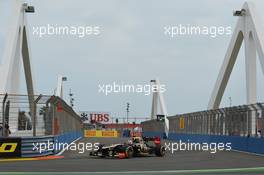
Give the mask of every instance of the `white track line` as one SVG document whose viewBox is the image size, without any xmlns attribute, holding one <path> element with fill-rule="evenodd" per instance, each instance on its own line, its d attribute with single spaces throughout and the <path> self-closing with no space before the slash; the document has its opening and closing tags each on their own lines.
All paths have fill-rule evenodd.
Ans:
<svg viewBox="0 0 264 175">
<path fill-rule="evenodd" d="M 59 153 L 56 154 L 56 156 L 59 156 L 63 154 L 66 149 L 62 149 Z M 80 137 L 70 143 L 69 145 L 77 141 L 83 137 Z"/>
<path fill-rule="evenodd" d="M 58 175 L 63 174 L 61 175 L 68 174 L 111 174 L 173 174 L 177 173 L 186 174 L 190 174 L 213 173 L 229 173 L 227 174 L 234 173 L 247 173 L 247 174 L 252 172 L 254 173 L 255 171 L 262 170 L 263 170 L 264 173 L 264 167 L 255 167 L 251 168 L 239 168 L 221 169 L 209 169 L 191 170 L 173 170 L 155 171 L 117 171 L 99 172 L 25 172 L 21 173 L 17 172 L 8 172 L 8 174 L 23 174 L 23 175 L 27 173 L 28 175 L 42 174 L 51 174 Z M 0 172 L 0 174 L 4 174 L 6 172 Z"/>
</svg>

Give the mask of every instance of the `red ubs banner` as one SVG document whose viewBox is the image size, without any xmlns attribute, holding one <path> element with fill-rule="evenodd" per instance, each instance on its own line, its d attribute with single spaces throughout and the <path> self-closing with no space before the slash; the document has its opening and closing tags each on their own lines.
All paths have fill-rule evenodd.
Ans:
<svg viewBox="0 0 264 175">
<path fill-rule="evenodd" d="M 84 123 L 89 123 L 93 122 L 100 123 L 109 123 L 110 121 L 110 113 L 108 112 L 81 112 L 80 114 L 81 118 Z"/>
</svg>

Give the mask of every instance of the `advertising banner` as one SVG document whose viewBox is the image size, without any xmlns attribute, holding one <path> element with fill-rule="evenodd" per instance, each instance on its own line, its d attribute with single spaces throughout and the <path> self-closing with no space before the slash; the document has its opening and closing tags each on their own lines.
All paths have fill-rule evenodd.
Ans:
<svg viewBox="0 0 264 175">
<path fill-rule="evenodd" d="M 84 137 L 108 137 L 112 138 L 113 137 L 118 137 L 118 132 L 114 130 L 108 130 L 110 131 L 104 130 L 85 130 L 84 133 Z"/>
<path fill-rule="evenodd" d="M 81 118 L 84 123 L 92 123 L 92 122 L 105 124 L 110 123 L 111 123 L 110 118 L 110 113 L 108 112 L 102 112 L 94 111 L 96 112 L 88 111 L 81 111 L 80 114 Z"/>
<path fill-rule="evenodd" d="M 0 138 L 0 158 L 8 158 L 21 157 L 21 138 Z"/>
</svg>

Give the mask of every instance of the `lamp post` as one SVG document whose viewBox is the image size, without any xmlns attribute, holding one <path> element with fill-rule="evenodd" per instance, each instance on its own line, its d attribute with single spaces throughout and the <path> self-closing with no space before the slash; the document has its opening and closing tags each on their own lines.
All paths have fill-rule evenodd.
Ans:
<svg viewBox="0 0 264 175">
<path fill-rule="evenodd" d="M 126 107 L 127 115 L 127 125 L 129 122 L 129 114 L 130 110 L 129 112 L 130 104 L 131 103 L 127 103 L 127 109 Z"/>
<path fill-rule="evenodd" d="M 70 103 L 71 107 L 74 107 L 74 101 L 75 99 L 73 97 L 74 94 L 72 92 L 70 88 L 70 94 L 69 92 L 70 99 Z"/>
<path fill-rule="evenodd" d="M 229 104 L 231 108 L 232 106 L 232 99 L 230 95 L 229 100 Z"/>
<path fill-rule="evenodd" d="M 67 77 L 60 75 L 59 74 L 58 79 L 56 91 L 56 96 L 57 96 L 63 99 L 63 82 L 66 82 L 67 81 Z"/>
<path fill-rule="evenodd" d="M 66 82 L 67 81 L 67 77 L 63 76 L 65 77 L 62 77 L 62 81 L 61 90 L 61 96 L 63 99 L 63 82 Z"/>
</svg>

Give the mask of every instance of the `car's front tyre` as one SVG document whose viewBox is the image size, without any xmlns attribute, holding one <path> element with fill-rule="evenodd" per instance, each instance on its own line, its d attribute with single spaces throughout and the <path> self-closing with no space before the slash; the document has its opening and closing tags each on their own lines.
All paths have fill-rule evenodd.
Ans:
<svg viewBox="0 0 264 175">
<path fill-rule="evenodd" d="M 160 145 L 158 145 L 157 147 L 156 145 L 155 151 L 155 155 L 159 157 L 163 157 L 165 154 L 165 147 Z"/>
</svg>

